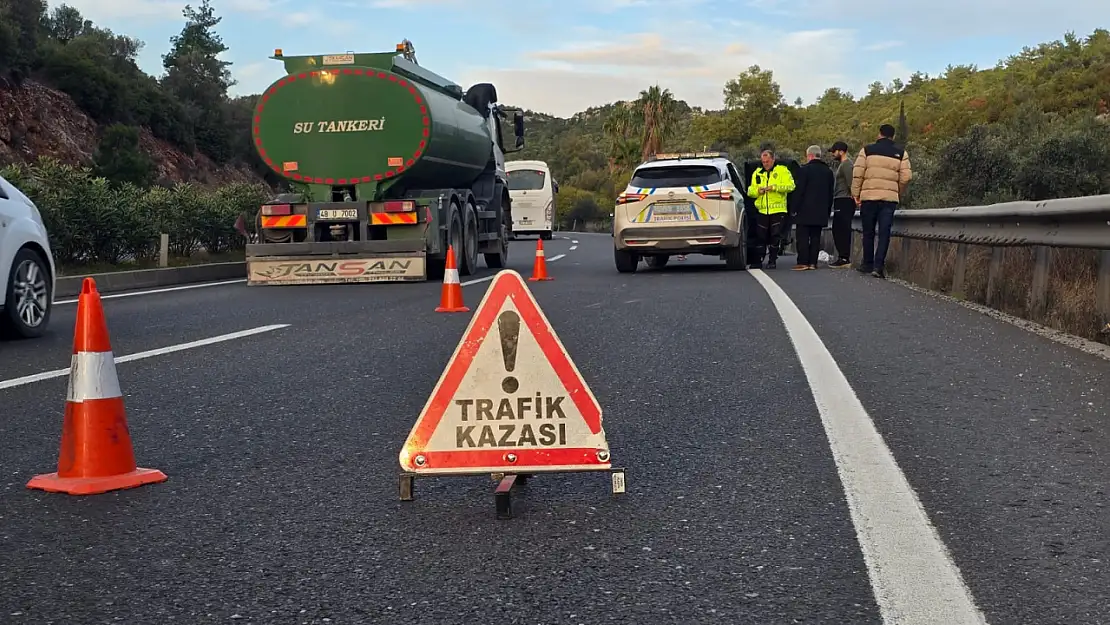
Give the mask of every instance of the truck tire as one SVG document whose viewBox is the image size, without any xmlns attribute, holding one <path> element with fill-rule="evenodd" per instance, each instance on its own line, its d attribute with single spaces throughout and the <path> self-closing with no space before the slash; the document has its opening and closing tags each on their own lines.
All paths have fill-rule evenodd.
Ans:
<svg viewBox="0 0 1110 625">
<path fill-rule="evenodd" d="M 553 234 L 550 230 L 546 232 L 542 232 L 540 236 L 541 240 L 550 240 L 553 238 Z"/>
<path fill-rule="evenodd" d="M 489 116 L 489 108 L 490 104 L 497 102 L 497 92 L 495 86 L 489 83 L 480 83 L 471 86 L 466 92 L 464 96 L 464 102 L 477 110 L 484 118 Z"/>
<path fill-rule="evenodd" d="M 614 254 L 615 262 L 618 272 L 623 273 L 632 273 L 636 272 L 639 262 L 639 258 L 637 254 L 629 251 L 615 249 Z"/>
<path fill-rule="evenodd" d="M 461 242 L 462 227 L 458 211 L 449 211 L 450 217 L 447 239 L 446 243 L 447 247 L 444 248 L 442 258 L 430 258 L 427 263 L 427 278 L 433 280 L 443 280 L 446 267 L 446 260 L 448 248 L 453 248 L 455 254 L 456 266 L 460 266 Z M 456 206 L 453 202 L 452 207 Z"/>
<path fill-rule="evenodd" d="M 668 263 L 670 256 L 668 255 L 647 256 L 646 263 L 649 268 L 659 269 L 665 267 Z"/>
<path fill-rule="evenodd" d="M 498 252 L 484 254 L 486 266 L 491 269 L 502 269 L 506 267 L 509 253 L 509 245 L 510 231 L 508 226 L 502 221 L 499 225 L 501 238 L 500 239 L 500 248 Z M 503 210 L 507 218 L 508 202 L 503 200 Z"/>
<path fill-rule="evenodd" d="M 450 225 L 448 232 L 448 244 L 454 251 L 456 263 L 456 268 L 460 265 L 459 261 L 460 257 L 463 253 L 463 240 L 461 214 L 456 210 L 452 210 Z M 458 208 L 454 204 L 453 208 Z"/>
<path fill-rule="evenodd" d="M 477 215 L 472 204 L 468 202 L 462 212 L 462 249 L 457 251 L 461 275 L 472 275 L 478 270 L 478 249 L 479 243 Z"/>
<path fill-rule="evenodd" d="M 51 297 L 53 293 L 49 264 L 37 253 L 33 249 L 23 248 L 18 251 L 14 258 L 7 282 L 5 297 L 5 307 L 0 312 L 0 336 L 7 338 L 25 339 L 42 337 L 49 323 L 52 307 Z M 38 318 L 29 323 L 22 318 L 15 293 L 17 277 L 22 282 L 29 282 L 41 307 Z"/>
</svg>

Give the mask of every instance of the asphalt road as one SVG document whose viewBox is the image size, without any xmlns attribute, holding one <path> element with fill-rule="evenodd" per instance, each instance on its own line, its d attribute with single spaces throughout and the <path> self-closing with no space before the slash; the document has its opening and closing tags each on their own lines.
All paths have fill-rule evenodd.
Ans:
<svg viewBox="0 0 1110 625">
<path fill-rule="evenodd" d="M 138 462 L 169 474 L 167 483 L 83 498 L 27 490 L 30 476 L 54 470 L 67 378 L 11 381 L 68 366 L 75 305 L 58 306 L 51 335 L 37 342 L 0 343 L 0 623 L 220 623 L 647 624 L 881 623 L 952 623 L 972 622 L 962 596 L 993 624 L 1110 624 L 1110 363 L 953 304 L 847 270 L 728 272 L 717 262 L 694 257 L 661 270 L 617 274 L 609 236 L 582 234 L 546 243 L 553 281 L 530 287 L 602 405 L 615 465 L 628 468 L 628 493 L 613 497 L 605 474 L 548 475 L 531 480 L 514 499 L 515 520 L 496 521 L 489 477 L 418 480 L 415 502 L 397 501 L 397 454 L 471 316 L 437 314 L 439 284 L 248 288 L 240 283 L 104 299 L 114 350 L 119 357 L 223 336 L 220 342 L 152 355 L 117 365 Z M 513 243 L 510 267 L 529 276 L 534 242 Z M 476 306 L 489 282 L 464 285 L 466 304 Z"/>
</svg>

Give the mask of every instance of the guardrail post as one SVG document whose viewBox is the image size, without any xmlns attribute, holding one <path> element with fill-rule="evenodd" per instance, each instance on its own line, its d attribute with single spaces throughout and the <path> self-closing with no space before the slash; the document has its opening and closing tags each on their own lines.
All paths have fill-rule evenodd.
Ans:
<svg viewBox="0 0 1110 625">
<path fill-rule="evenodd" d="M 1096 304 L 1098 312 L 1101 314 L 1103 322 L 1110 324 L 1110 250 L 1103 250 L 1100 254 L 1100 259 L 1096 292 Z"/>
<path fill-rule="evenodd" d="M 169 235 L 163 232 L 160 236 L 159 265 L 159 267 L 165 268 L 168 267 L 168 257 Z"/>
<path fill-rule="evenodd" d="M 912 274 L 911 271 L 912 266 L 911 264 L 912 252 L 915 246 L 916 242 L 908 237 L 903 236 L 898 237 L 899 245 L 899 251 L 897 268 L 902 278 L 910 280 Z M 888 257 L 890 256 L 888 249 Z"/>
<path fill-rule="evenodd" d="M 1042 318 L 1046 311 L 1047 299 L 1047 289 L 1052 259 L 1052 248 L 1045 246 L 1036 246 L 1035 251 L 1035 259 L 1028 303 L 1028 310 L 1032 319 L 1037 320 Z"/>
<path fill-rule="evenodd" d="M 940 242 L 936 241 L 929 241 L 926 243 L 927 249 L 926 288 L 931 290 L 935 288 L 937 280 L 941 251 L 940 246 Z"/>
<path fill-rule="evenodd" d="M 993 306 L 997 296 L 998 284 L 1001 274 L 1005 251 L 1005 247 L 992 247 L 988 273 L 988 281 L 985 302 L 988 306 Z"/>
<path fill-rule="evenodd" d="M 966 270 L 966 265 L 969 248 L 968 244 L 964 243 L 959 243 L 956 248 L 953 279 L 952 286 L 952 295 L 961 298 L 965 297 L 964 287 Z"/>
</svg>

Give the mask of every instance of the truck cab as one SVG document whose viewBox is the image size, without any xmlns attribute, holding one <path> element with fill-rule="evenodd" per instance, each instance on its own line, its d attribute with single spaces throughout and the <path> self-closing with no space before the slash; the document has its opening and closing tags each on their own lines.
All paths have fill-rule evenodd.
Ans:
<svg viewBox="0 0 1110 625">
<path fill-rule="evenodd" d="M 550 240 L 553 236 L 556 201 L 558 190 L 558 184 L 552 176 L 550 168 L 546 162 L 535 160 L 508 161 L 505 166 L 512 203 L 513 224 L 512 229 L 512 239 L 521 234 L 537 235 L 544 240 Z"/>
</svg>

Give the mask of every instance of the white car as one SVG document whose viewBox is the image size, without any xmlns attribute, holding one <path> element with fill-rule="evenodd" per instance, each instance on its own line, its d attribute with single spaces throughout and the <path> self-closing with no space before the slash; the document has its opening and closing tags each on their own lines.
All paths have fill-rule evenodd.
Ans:
<svg viewBox="0 0 1110 625">
<path fill-rule="evenodd" d="M 46 229 L 40 213 L 32 201 L 4 178 L 0 176 L 0 337 L 33 338 L 41 336 L 46 330 L 51 314 L 56 278 L 56 270 Z"/>
</svg>

